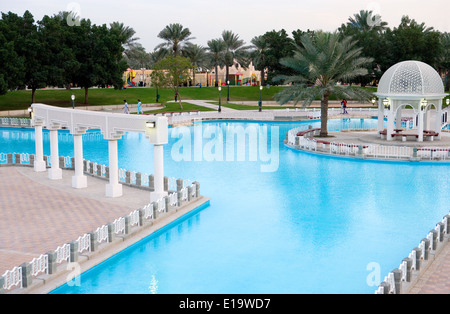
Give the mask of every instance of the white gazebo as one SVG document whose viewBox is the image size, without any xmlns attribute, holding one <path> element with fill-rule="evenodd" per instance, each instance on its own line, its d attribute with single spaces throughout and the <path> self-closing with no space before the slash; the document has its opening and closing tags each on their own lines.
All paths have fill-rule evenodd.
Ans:
<svg viewBox="0 0 450 314">
<path fill-rule="evenodd" d="M 415 137 L 420 143 L 425 139 L 440 139 L 441 135 L 442 119 L 442 101 L 446 96 L 442 79 L 435 69 L 425 63 L 418 61 L 403 61 L 389 68 L 381 77 L 376 95 L 378 98 L 378 133 L 380 137 L 385 138 L 389 141 L 394 140 L 398 135 L 404 142 L 408 136 Z M 402 111 L 406 106 L 410 106 L 414 113 L 413 126 L 411 130 L 403 130 L 401 127 L 402 115 Z M 387 115 L 387 129 L 384 128 L 384 119 Z M 433 120 L 431 116 L 433 112 L 432 107 L 435 111 Z"/>
</svg>

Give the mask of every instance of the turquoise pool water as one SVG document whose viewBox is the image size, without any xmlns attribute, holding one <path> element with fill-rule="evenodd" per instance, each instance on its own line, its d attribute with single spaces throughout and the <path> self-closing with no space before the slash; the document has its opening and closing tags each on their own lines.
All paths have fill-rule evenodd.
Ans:
<svg viewBox="0 0 450 314">
<path fill-rule="evenodd" d="M 202 131 L 210 130 L 210 134 L 225 134 L 226 130 L 237 128 L 254 128 L 263 133 L 267 130 L 267 143 L 273 143 L 271 136 L 277 136 L 278 168 L 274 171 L 263 172 L 261 167 L 268 164 L 267 160 L 250 161 L 248 156 L 244 161 L 233 160 L 213 161 L 192 161 L 174 159 L 174 149 L 181 139 L 172 137 L 174 129 L 170 129 L 170 141 L 165 150 L 165 175 L 200 181 L 202 194 L 211 197 L 211 203 L 125 250 L 83 274 L 72 284 L 66 284 L 52 292 L 58 293 L 373 293 L 376 287 L 370 279 L 374 270 L 370 265 L 379 265 L 379 280 L 398 265 L 448 211 L 450 180 L 450 166 L 428 163 L 362 161 L 348 158 L 319 156 L 289 149 L 282 144 L 287 131 L 302 124 L 298 122 L 225 122 L 203 122 Z M 152 173 L 152 148 L 141 134 L 126 134 L 119 144 L 119 166 L 126 169 Z M 33 130 L 0 129 L 0 152 L 34 152 Z M 84 138 L 85 159 L 107 164 L 107 143 L 94 132 Z M 376 120 L 331 120 L 330 130 L 347 127 L 351 124 L 360 123 L 362 127 L 376 127 Z M 73 149 L 70 135 L 60 132 L 60 155 L 71 155 Z M 210 149 L 212 135 L 203 141 L 203 148 Z M 49 154 L 49 144 L 47 139 L 44 145 L 44 152 Z M 225 140 L 223 144 L 224 152 L 230 143 Z"/>
</svg>

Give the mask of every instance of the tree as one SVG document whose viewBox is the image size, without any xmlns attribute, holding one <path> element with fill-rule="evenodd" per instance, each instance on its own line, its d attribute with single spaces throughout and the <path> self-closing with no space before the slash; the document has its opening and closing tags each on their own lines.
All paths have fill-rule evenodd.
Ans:
<svg viewBox="0 0 450 314">
<path fill-rule="evenodd" d="M 198 68 L 202 68 L 201 67 L 206 65 L 207 58 L 206 53 L 206 49 L 202 46 L 196 44 L 188 43 L 184 48 L 182 52 L 182 55 L 189 59 L 192 65 L 193 83 L 194 87 L 196 85 L 195 74 Z"/>
<path fill-rule="evenodd" d="M 48 68 L 46 65 L 46 61 L 48 61 L 48 57 L 45 52 L 44 40 L 41 33 L 39 32 L 32 15 L 29 11 L 25 11 L 23 17 L 19 17 L 15 14 L 11 13 L 2 17 L 9 27 L 16 30 L 16 36 L 13 40 L 15 41 L 15 50 L 17 54 L 23 61 L 23 71 L 21 74 L 21 84 L 22 84 L 32 90 L 32 95 L 31 100 L 33 104 L 35 101 L 35 94 L 37 89 L 45 87 L 48 77 Z"/>
<path fill-rule="evenodd" d="M 387 23 L 381 20 L 381 16 L 375 14 L 371 11 L 365 10 L 361 10 L 358 14 L 354 14 L 353 17 L 349 17 L 347 24 L 342 24 L 339 30 L 341 37 L 345 37 L 352 36 L 355 41 L 357 41 L 357 45 L 362 48 L 362 54 L 373 59 L 373 62 L 367 65 L 368 75 L 355 78 L 352 83 L 359 83 L 363 86 L 375 80 L 379 80 L 384 72 L 391 65 L 386 57 L 386 51 L 389 47 L 385 42 L 384 33 L 387 29 Z"/>
<path fill-rule="evenodd" d="M 162 48 L 169 48 L 175 57 L 178 56 L 179 52 L 188 41 L 195 38 L 191 37 L 191 33 L 189 28 L 184 28 L 179 22 L 174 24 L 169 24 L 158 34 L 158 38 L 162 38 L 165 42 L 157 46 L 155 50 Z"/>
<path fill-rule="evenodd" d="M 142 45 L 137 43 L 131 48 L 130 48 L 126 54 L 125 59 L 130 67 L 135 69 L 146 68 L 151 68 L 153 64 L 152 61 L 151 55 L 145 51 L 145 49 Z"/>
<path fill-rule="evenodd" d="M 19 86 L 23 85 L 22 80 L 22 74 L 24 71 L 24 59 L 17 54 L 16 49 L 16 40 L 18 36 L 18 29 L 10 26 L 8 22 L 8 15 L 2 14 L 3 17 L 0 21 L 0 95 L 6 94 L 11 89 L 15 89 Z"/>
<path fill-rule="evenodd" d="M 225 42 L 221 39 L 220 38 L 216 39 L 208 40 L 207 44 L 208 48 L 207 49 L 209 52 L 209 57 L 212 64 L 215 69 L 215 85 L 217 88 L 219 79 L 218 78 L 218 68 L 224 66 Z"/>
<path fill-rule="evenodd" d="M 224 61 L 226 69 L 226 77 L 227 83 L 229 80 L 229 67 L 233 66 L 235 63 L 240 66 L 244 68 L 248 67 L 249 63 L 249 56 L 248 52 L 249 46 L 244 46 L 245 42 L 239 38 L 239 36 L 231 31 L 226 30 L 222 32 L 222 39 L 225 45 Z"/>
<path fill-rule="evenodd" d="M 450 81 L 449 77 L 450 73 L 450 33 L 444 33 L 442 34 L 441 35 L 441 48 L 440 53 L 438 56 L 438 67 L 439 73 L 445 77 L 444 84 L 445 82 L 445 89 L 448 90 L 450 89 Z"/>
<path fill-rule="evenodd" d="M 127 66 L 125 61 L 122 57 L 123 50 L 121 36 L 119 30 L 115 28 L 109 29 L 105 24 L 100 26 L 92 25 L 89 19 L 82 19 L 79 26 L 73 28 L 76 32 L 78 45 L 73 49 L 76 49 L 76 58 L 80 61 L 81 65 L 74 79 L 74 83 L 85 90 L 85 96 L 84 103 L 88 105 L 88 91 L 90 87 L 101 85 L 112 85 L 117 89 L 122 86 L 122 75 Z"/>
<path fill-rule="evenodd" d="M 266 66 L 265 59 L 265 54 L 269 47 L 268 43 L 265 39 L 263 35 L 262 35 L 254 37 L 251 41 L 252 45 L 252 50 L 250 55 L 251 57 L 252 62 L 256 69 L 260 71 L 261 82 L 261 86 L 265 84 L 264 78 L 265 80 L 265 70 Z"/>
<path fill-rule="evenodd" d="M 263 36 L 265 41 L 268 47 L 263 53 L 264 58 L 264 62 L 267 69 L 267 81 L 277 85 L 280 82 L 272 80 L 277 76 L 280 75 L 287 75 L 295 73 L 291 69 L 286 67 L 279 62 L 282 58 L 288 57 L 293 55 L 293 51 L 295 48 L 293 40 L 292 40 L 284 29 L 278 31 L 272 30 L 274 31 L 266 32 Z"/>
<path fill-rule="evenodd" d="M 184 57 L 179 56 L 177 57 L 173 56 L 169 56 L 164 59 L 156 63 L 153 68 L 153 72 L 151 74 L 151 79 L 152 83 L 155 87 L 160 88 L 164 87 L 172 89 L 174 93 L 177 97 L 181 109 L 183 109 L 181 102 L 181 96 L 179 92 L 179 88 L 182 84 L 187 82 L 189 79 L 189 71 L 192 67 L 190 60 Z"/>
<path fill-rule="evenodd" d="M 81 66 L 80 61 L 77 60 L 74 49 L 77 43 L 74 39 L 73 32 L 73 27 L 68 26 L 66 20 L 69 13 L 67 12 L 60 12 L 60 13 L 51 17 L 45 15 L 42 20 L 38 22 L 39 31 L 41 35 L 44 54 L 46 57 L 44 68 L 46 68 L 48 76 L 46 81 L 47 85 L 54 86 L 66 86 L 66 88 L 70 88 L 75 74 Z"/>
<path fill-rule="evenodd" d="M 431 27 L 427 27 L 424 23 L 419 23 L 407 16 L 403 16 L 400 25 L 392 30 L 386 30 L 387 42 L 389 45 L 389 53 L 392 64 L 407 60 L 418 60 L 437 68 L 438 61 L 438 57 L 440 53 L 440 34 Z"/>
<path fill-rule="evenodd" d="M 120 41 L 121 41 L 124 47 L 126 53 L 135 47 L 136 44 L 139 39 L 138 37 L 133 37 L 136 33 L 134 29 L 130 27 L 124 25 L 124 23 L 118 22 L 114 22 L 110 24 L 110 29 L 114 32 L 118 33 L 120 37 Z"/>
<path fill-rule="evenodd" d="M 303 35 L 301 41 L 303 47 L 297 46 L 293 56 L 284 58 L 279 62 L 286 66 L 294 70 L 296 74 L 289 76 L 281 76 L 278 78 L 292 85 L 275 95 L 275 98 L 281 105 L 293 100 L 296 105 L 299 101 L 303 101 L 304 105 L 308 105 L 318 97 L 321 101 L 321 129 L 320 136 L 325 137 L 328 135 L 327 127 L 328 113 L 328 102 L 331 94 L 335 94 L 341 98 L 355 98 L 368 99 L 372 96 L 362 88 L 342 87 L 337 87 L 335 83 L 348 81 L 358 76 L 367 74 L 366 64 L 372 61 L 370 58 L 361 57 L 361 53 L 362 49 L 356 47 L 356 42 L 349 37 L 341 39 L 338 33 L 334 33 L 316 32 L 314 38 L 308 35 Z"/>
</svg>

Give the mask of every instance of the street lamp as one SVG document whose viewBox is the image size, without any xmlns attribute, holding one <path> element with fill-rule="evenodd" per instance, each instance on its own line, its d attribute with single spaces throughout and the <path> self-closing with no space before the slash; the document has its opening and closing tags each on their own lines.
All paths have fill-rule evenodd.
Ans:
<svg viewBox="0 0 450 314">
<path fill-rule="evenodd" d="M 264 86 L 260 85 L 260 99 L 258 104 L 259 106 L 259 112 L 263 111 L 262 110 L 262 93 L 263 87 Z"/>
<path fill-rule="evenodd" d="M 376 99 L 374 98 L 372 98 L 372 104 L 375 105 Z"/>
<path fill-rule="evenodd" d="M 230 83 L 228 79 L 227 84 L 228 88 L 227 95 L 227 103 L 229 100 L 229 83 Z"/>
<path fill-rule="evenodd" d="M 220 86 L 218 87 L 219 93 L 219 106 L 218 111 L 220 114 L 221 110 L 221 87 Z"/>
<path fill-rule="evenodd" d="M 75 95 L 73 95 L 71 96 L 73 109 L 74 109 L 74 105 Z"/>
<path fill-rule="evenodd" d="M 450 99 L 448 98 L 447 97 L 446 101 L 447 107 L 450 103 Z"/>
</svg>

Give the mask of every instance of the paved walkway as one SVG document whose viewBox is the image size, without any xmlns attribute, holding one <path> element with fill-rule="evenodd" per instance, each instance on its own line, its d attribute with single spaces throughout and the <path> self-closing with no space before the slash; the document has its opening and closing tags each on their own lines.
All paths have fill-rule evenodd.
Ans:
<svg viewBox="0 0 450 314">
<path fill-rule="evenodd" d="M 95 230 L 99 227 L 144 206 L 149 203 L 150 192 L 123 186 L 123 197 L 113 199 L 105 197 L 105 187 L 106 181 L 88 176 L 88 189 L 72 189 L 71 184 L 72 172 L 63 169 L 63 180 L 54 181 L 47 179 L 47 172 L 41 173 L 35 173 L 31 167 L 0 167 L 0 240 L 0 276 L 6 271 L 25 262 L 30 262 L 33 258 L 52 250 L 63 244 L 76 240 L 79 236 Z"/>
<path fill-rule="evenodd" d="M 411 286 L 409 290 L 409 294 L 450 294 L 450 244 L 447 239 L 445 245 L 439 255 L 435 258 L 427 269 L 420 276 L 418 280 L 415 284 Z"/>
</svg>

